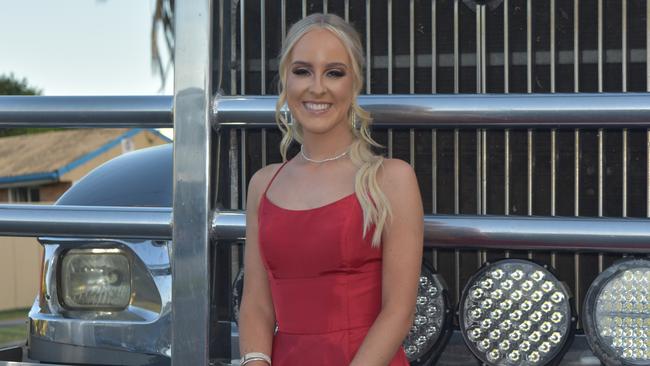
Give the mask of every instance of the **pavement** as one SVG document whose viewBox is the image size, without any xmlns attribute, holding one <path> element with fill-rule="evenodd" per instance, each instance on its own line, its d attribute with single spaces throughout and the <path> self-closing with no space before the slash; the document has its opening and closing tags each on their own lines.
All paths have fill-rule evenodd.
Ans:
<svg viewBox="0 0 650 366">
<path fill-rule="evenodd" d="M 0 321 L 0 328 L 9 327 L 26 324 L 27 323 L 27 319 L 11 319 L 13 320 L 8 320 Z"/>
</svg>

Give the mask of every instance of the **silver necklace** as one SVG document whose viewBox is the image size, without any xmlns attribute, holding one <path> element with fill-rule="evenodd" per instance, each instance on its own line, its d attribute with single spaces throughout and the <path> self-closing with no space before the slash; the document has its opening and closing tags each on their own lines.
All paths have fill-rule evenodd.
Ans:
<svg viewBox="0 0 650 366">
<path fill-rule="evenodd" d="M 349 150 L 349 148 L 347 149 L 342 153 L 338 155 L 333 157 L 320 160 L 312 159 L 306 156 L 303 145 L 301 145 L 300 149 L 300 153 L 303 158 L 308 161 L 314 163 L 318 163 L 318 164 L 327 162 L 339 159 L 343 157 L 348 154 Z"/>
</svg>

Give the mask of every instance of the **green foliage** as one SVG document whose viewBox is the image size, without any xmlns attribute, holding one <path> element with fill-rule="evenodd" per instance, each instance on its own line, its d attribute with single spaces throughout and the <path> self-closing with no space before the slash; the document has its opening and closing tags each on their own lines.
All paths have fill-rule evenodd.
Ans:
<svg viewBox="0 0 650 366">
<path fill-rule="evenodd" d="M 0 95 L 39 95 L 43 92 L 41 90 L 31 86 L 29 86 L 27 81 L 25 78 L 21 79 L 16 78 L 13 74 L 6 75 L 2 74 L 0 77 Z"/>
<path fill-rule="evenodd" d="M 20 79 L 11 74 L 7 75 L 3 74 L 0 77 L 0 95 L 41 95 L 42 91 L 36 87 L 30 86 L 25 78 Z M 39 133 L 59 129 L 51 128 L 0 128 L 0 138 L 4 137 L 27 134 Z"/>
</svg>

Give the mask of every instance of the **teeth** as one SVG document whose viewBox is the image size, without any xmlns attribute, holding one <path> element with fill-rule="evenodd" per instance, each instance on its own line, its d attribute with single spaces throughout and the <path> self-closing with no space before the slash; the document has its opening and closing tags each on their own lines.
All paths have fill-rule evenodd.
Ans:
<svg viewBox="0 0 650 366">
<path fill-rule="evenodd" d="M 320 111 L 324 110 L 330 107 L 330 104 L 326 103 L 304 103 L 307 109 L 311 110 Z"/>
</svg>

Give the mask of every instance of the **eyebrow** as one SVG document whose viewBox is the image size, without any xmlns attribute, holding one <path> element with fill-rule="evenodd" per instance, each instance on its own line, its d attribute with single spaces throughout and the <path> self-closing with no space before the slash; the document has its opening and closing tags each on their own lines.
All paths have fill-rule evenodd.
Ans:
<svg viewBox="0 0 650 366">
<path fill-rule="evenodd" d="M 340 67 L 344 68 L 348 68 L 348 67 L 345 63 L 337 62 L 331 62 L 333 63 L 328 63 L 324 66 L 327 68 Z M 291 66 L 297 66 L 295 65 L 304 66 L 312 66 L 312 64 L 308 62 L 302 61 L 294 61 Z"/>
</svg>

